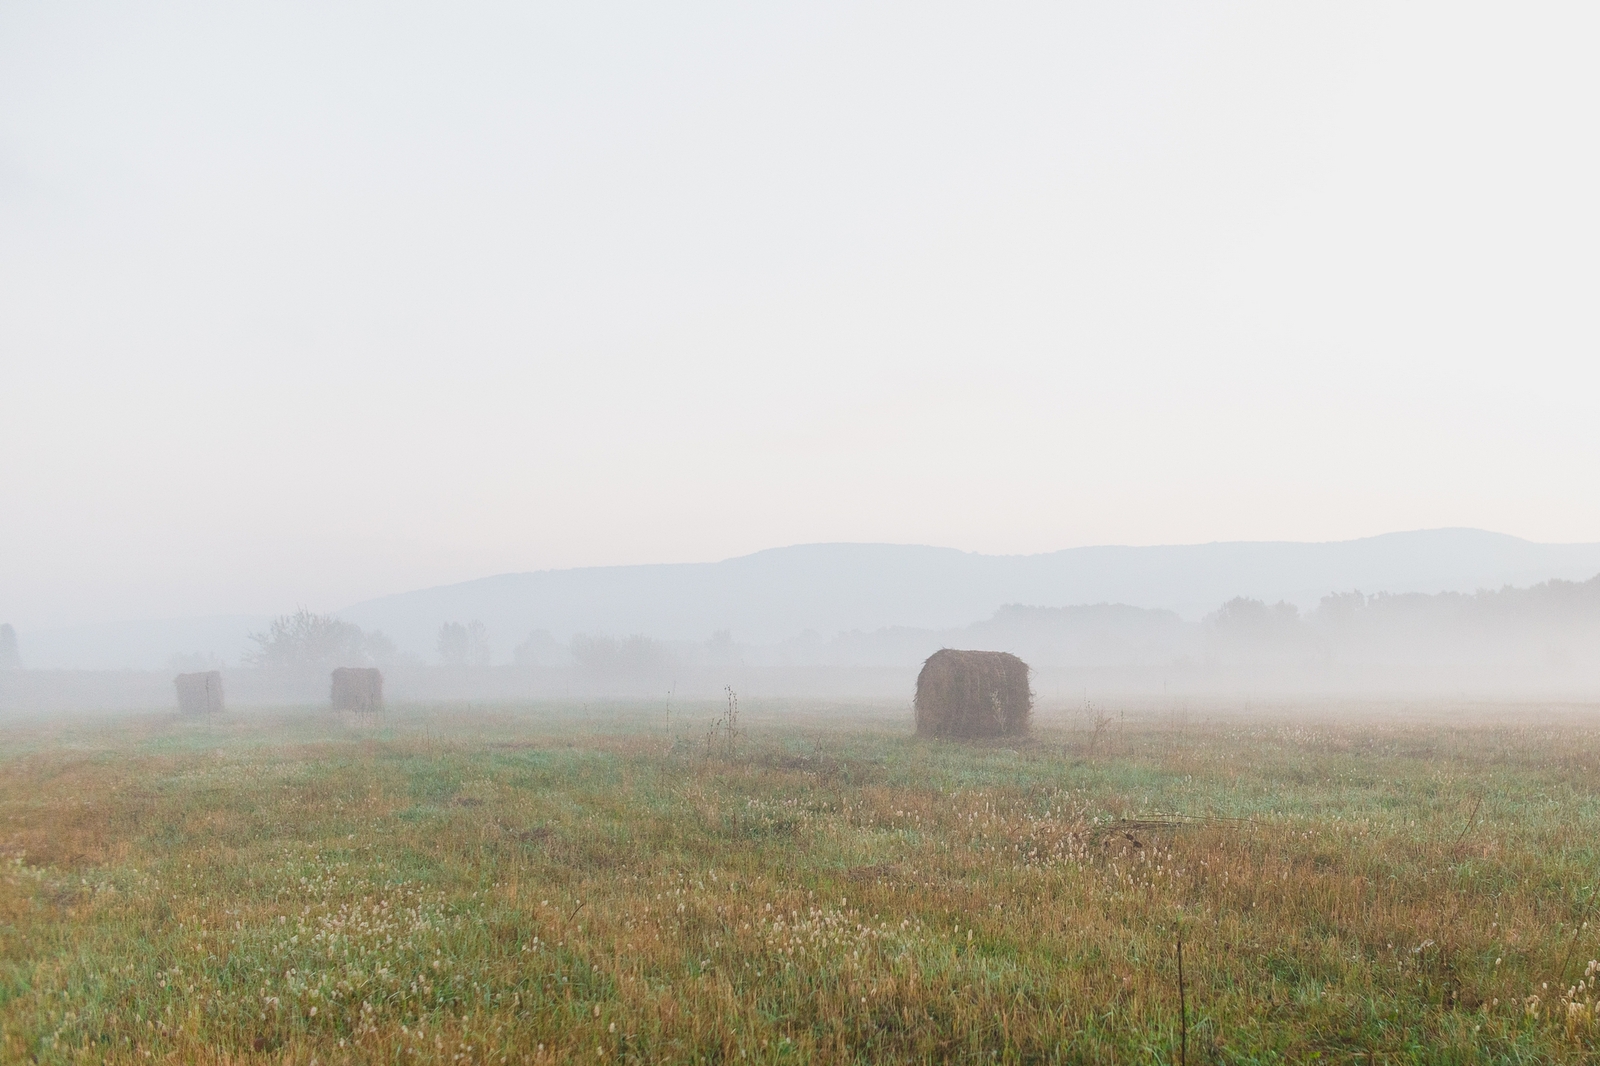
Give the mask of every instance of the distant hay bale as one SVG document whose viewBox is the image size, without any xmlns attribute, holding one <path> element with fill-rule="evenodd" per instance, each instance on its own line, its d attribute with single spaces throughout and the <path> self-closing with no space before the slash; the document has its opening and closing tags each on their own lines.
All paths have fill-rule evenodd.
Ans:
<svg viewBox="0 0 1600 1066">
<path fill-rule="evenodd" d="M 219 670 L 179 674 L 174 678 L 180 714 L 197 715 L 219 713 L 223 710 L 223 697 L 222 678 Z"/>
<path fill-rule="evenodd" d="M 373 668 L 335 668 L 331 676 L 331 701 L 334 709 L 364 712 L 375 712 L 383 708 L 383 679 L 380 670 Z"/>
<path fill-rule="evenodd" d="M 1027 732 L 1034 698 L 1029 683 L 1029 666 L 1013 654 L 1001 652 L 942 649 L 928 658 L 919 674 L 914 704 L 916 728 L 918 735 L 956 737 L 1019 736 Z"/>
</svg>

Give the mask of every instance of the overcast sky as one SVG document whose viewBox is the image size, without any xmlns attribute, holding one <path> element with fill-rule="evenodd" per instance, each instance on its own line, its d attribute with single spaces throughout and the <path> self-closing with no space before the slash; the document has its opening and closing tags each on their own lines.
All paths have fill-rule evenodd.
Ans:
<svg viewBox="0 0 1600 1066">
<path fill-rule="evenodd" d="M 0 6 L 0 616 L 21 625 L 345 605 L 371 595 L 517 569 L 722 558 L 776 545 L 833 540 L 915 542 L 1010 554 L 1089 544 L 1346 538 L 1400 529 L 1473 525 L 1546 541 L 1600 541 L 1600 207 L 1600 9 L 1581 4 L 750 4 L 82 3 L 11 0 Z"/>
</svg>

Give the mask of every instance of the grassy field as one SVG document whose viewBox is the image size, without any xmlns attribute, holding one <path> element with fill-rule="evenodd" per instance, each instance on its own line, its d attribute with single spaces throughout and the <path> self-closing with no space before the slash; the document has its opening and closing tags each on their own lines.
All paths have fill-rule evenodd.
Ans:
<svg viewBox="0 0 1600 1066">
<path fill-rule="evenodd" d="M 904 710 L 773 704 L 745 709 L 736 731 L 708 732 L 717 707 L 656 706 L 398 707 L 373 724 L 310 711 L 234 711 L 209 722 L 154 715 L 0 727 L 0 1057 L 4 1062 L 399 1063 L 655 1062 L 1595 1062 L 1600 1053 L 1592 984 L 1600 949 L 1600 909 L 1590 910 L 1600 872 L 1600 707 L 1145 708 L 1043 716 L 1032 740 L 1001 746 L 917 741 Z"/>
</svg>

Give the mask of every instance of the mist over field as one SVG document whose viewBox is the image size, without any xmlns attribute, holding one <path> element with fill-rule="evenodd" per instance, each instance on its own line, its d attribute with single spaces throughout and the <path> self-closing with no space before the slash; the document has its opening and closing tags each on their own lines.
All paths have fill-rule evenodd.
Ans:
<svg viewBox="0 0 1600 1066">
<path fill-rule="evenodd" d="M 499 5 L 195 10 L 22 3 L 0 11 L 0 618 L 0 705 L 169 707 L 175 673 L 223 670 L 232 701 L 319 700 L 334 667 L 379 665 L 396 697 L 505 698 L 744 691 L 907 699 L 919 661 L 944 644 L 1017 651 L 1032 664 L 1041 695 L 1298 693 L 1591 694 L 1591 581 L 1600 571 L 1593 408 L 1600 148 L 1570 132 L 1594 125 L 1593 13 L 1375 4 L 1294 10 L 1250 3 L 917 8 L 894 4 L 545 8 Z M 285 618 L 316 616 L 360 629 L 290 663 L 253 641 Z"/>
<path fill-rule="evenodd" d="M 269 3 L 0 1 L 0 1066 L 553 1066 L 557 1064 L 1593 1066 L 1600 1058 L 1600 165 L 1600 6 L 1387 0 L 1110 2 L 279 0 Z"/>
<path fill-rule="evenodd" d="M 387 672 L 391 697 L 424 699 L 510 699 L 570 697 L 703 698 L 731 688 L 756 697 L 820 696 L 907 700 L 921 662 L 942 647 L 1013 652 L 1029 663 L 1040 700 L 1057 706 L 1113 697 L 1462 697 L 1474 699 L 1585 699 L 1600 696 L 1600 545 L 1542 545 L 1473 530 L 1440 530 L 1326 544 L 1219 544 L 1164 548 L 1092 548 L 1026 557 L 990 557 L 942 549 L 885 545 L 819 545 L 781 549 L 716 564 L 606 568 L 509 575 L 386 597 L 329 614 L 133 623 L 12 636 L 0 706 L 162 706 L 172 673 L 222 669 L 235 704 L 319 701 L 335 666 L 375 666 Z"/>
</svg>

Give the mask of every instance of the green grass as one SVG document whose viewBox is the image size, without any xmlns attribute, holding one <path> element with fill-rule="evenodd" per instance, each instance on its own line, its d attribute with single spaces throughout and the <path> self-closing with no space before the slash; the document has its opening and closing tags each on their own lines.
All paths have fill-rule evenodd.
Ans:
<svg viewBox="0 0 1600 1066">
<path fill-rule="evenodd" d="M 1000 746 L 918 741 L 903 710 L 798 704 L 761 705 L 746 714 L 740 738 L 706 737 L 716 707 L 675 707 L 670 738 L 659 706 L 399 707 L 373 726 L 310 711 L 236 711 L 207 722 L 156 715 L 0 726 L 0 1060 L 55 1062 L 1175 1062 L 1181 1051 L 1175 942 L 1184 940 L 1189 1062 L 1594 1062 L 1600 1050 L 1589 963 L 1600 950 L 1600 916 L 1589 904 L 1600 879 L 1600 736 L 1588 708 L 1288 708 L 1250 713 L 1134 708 L 1109 727 L 1045 714 L 1032 740 Z"/>
</svg>

